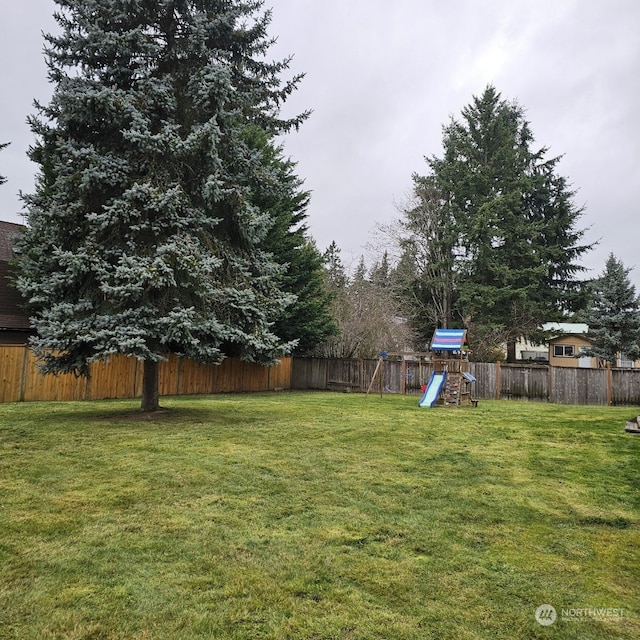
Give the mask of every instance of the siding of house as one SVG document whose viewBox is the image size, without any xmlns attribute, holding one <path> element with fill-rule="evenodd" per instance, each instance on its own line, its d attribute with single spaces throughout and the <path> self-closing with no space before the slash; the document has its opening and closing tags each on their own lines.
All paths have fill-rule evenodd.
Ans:
<svg viewBox="0 0 640 640">
<path fill-rule="evenodd" d="M 563 335 L 549 341 L 549 365 L 557 367 L 572 367 L 574 368 L 582 366 L 578 357 L 581 347 L 590 347 L 589 341 L 583 337 L 578 335 Z M 557 347 L 573 347 L 573 356 L 566 355 L 562 356 L 554 355 L 556 345 Z M 591 367 L 596 368 L 597 364 L 596 359 L 591 358 Z"/>
</svg>

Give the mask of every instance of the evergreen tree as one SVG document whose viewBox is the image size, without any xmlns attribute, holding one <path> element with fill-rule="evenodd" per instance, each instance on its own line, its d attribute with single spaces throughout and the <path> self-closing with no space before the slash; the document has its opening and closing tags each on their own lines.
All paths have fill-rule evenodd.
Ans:
<svg viewBox="0 0 640 640">
<path fill-rule="evenodd" d="M 292 349 L 273 333 L 272 324 L 293 299 L 277 286 L 282 270 L 260 246 L 272 219 L 254 203 L 254 189 L 265 169 L 263 159 L 246 138 L 249 127 L 259 127 L 272 137 L 299 125 L 307 114 L 287 120 L 279 118 L 279 109 L 300 79 L 283 82 L 280 77 L 290 61 L 268 62 L 265 57 L 273 40 L 266 35 L 271 13 L 262 11 L 262 0 L 177 0 L 153 3 L 124 0 L 57 0 L 60 35 L 46 35 L 49 78 L 55 85 L 52 99 L 29 122 L 38 139 L 29 156 L 41 168 L 35 192 L 26 198 L 29 228 L 24 237 L 19 288 L 31 306 L 33 321 L 38 333 L 33 345 L 48 372 L 72 371 L 86 376 L 89 362 L 122 353 L 145 361 L 142 410 L 158 409 L 158 363 L 170 352 L 218 364 L 227 354 L 265 363 Z"/>
<path fill-rule="evenodd" d="M 342 260 L 341 255 L 341 250 L 333 240 L 323 254 L 323 258 L 330 285 L 335 293 L 345 288 L 348 280 Z"/>
<path fill-rule="evenodd" d="M 591 346 L 584 354 L 600 358 L 616 367 L 618 357 L 625 356 L 633 360 L 640 358 L 640 297 L 636 295 L 634 285 L 630 282 L 629 275 L 631 269 L 624 267 L 623 263 L 610 254 L 601 277 L 592 282 L 590 290 L 591 295 L 588 309 L 584 316 L 584 320 L 589 326 L 588 336 L 591 341 Z"/>
<path fill-rule="evenodd" d="M 361 255 L 352 278 L 351 281 L 351 289 L 356 291 L 361 290 L 365 288 L 370 284 L 368 280 L 366 263 L 363 255 Z"/>
<path fill-rule="evenodd" d="M 282 149 L 273 145 L 262 130 L 254 128 L 250 132 L 253 140 L 252 145 L 262 154 L 265 172 L 255 186 L 253 203 L 261 210 L 268 212 L 273 222 L 262 244 L 263 248 L 272 254 L 277 263 L 286 266 L 278 281 L 283 291 L 295 295 L 296 300 L 286 308 L 274 325 L 274 333 L 287 342 L 295 342 L 295 355 L 307 355 L 319 344 L 336 333 L 337 329 L 331 313 L 332 297 L 322 256 L 309 235 L 306 220 L 310 193 L 302 189 L 303 183 L 295 174 L 295 162 L 283 157 Z"/>
<path fill-rule="evenodd" d="M 294 354 L 302 356 L 310 355 L 316 348 L 330 337 L 336 335 L 338 331 L 332 312 L 335 293 L 331 291 L 321 254 L 312 240 L 304 238 L 300 244 L 292 250 L 287 261 L 289 267 L 283 279 L 283 289 L 296 295 L 296 301 L 286 309 L 281 317 L 275 324 L 274 332 L 284 340 L 296 340 Z M 288 257 L 282 253 L 275 252 L 279 260 Z"/>
<path fill-rule="evenodd" d="M 434 176 L 447 201 L 451 223 L 446 230 L 457 238 L 456 250 L 457 292 L 460 314 L 472 325 L 503 329 L 508 338 L 508 359 L 515 359 L 515 339 L 533 333 L 543 322 L 560 318 L 563 313 L 580 309 L 582 288 L 577 276 L 583 269 L 576 260 L 591 247 L 580 243 L 584 232 L 575 227 L 583 211 L 572 204 L 574 193 L 568 189 L 566 179 L 556 174 L 559 157 L 545 159 L 548 149 L 533 150 L 533 136 L 521 106 L 504 101 L 494 87 L 489 86 L 482 95 L 462 110 L 462 120 L 452 120 L 444 130 L 444 157 L 429 160 Z"/>
<path fill-rule="evenodd" d="M 342 338 L 349 323 L 352 315 L 351 308 L 351 303 L 347 289 L 349 282 L 341 257 L 341 251 L 336 242 L 333 240 L 322 255 L 326 281 L 331 300 L 330 311 L 333 331 L 327 338 L 316 346 L 312 354 L 321 357 L 348 357 L 344 353 L 353 353 L 351 346 L 346 347 Z"/>
<path fill-rule="evenodd" d="M 370 271 L 369 277 L 371 282 L 376 286 L 383 289 L 391 286 L 391 281 L 392 273 L 390 264 L 388 251 L 385 250 L 380 260 L 375 262 Z"/>
</svg>

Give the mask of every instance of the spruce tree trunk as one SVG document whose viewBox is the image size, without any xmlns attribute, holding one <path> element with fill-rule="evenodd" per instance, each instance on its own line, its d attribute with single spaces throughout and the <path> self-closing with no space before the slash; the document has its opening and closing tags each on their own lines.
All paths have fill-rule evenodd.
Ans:
<svg viewBox="0 0 640 640">
<path fill-rule="evenodd" d="M 507 342 L 507 363 L 516 363 L 516 342 L 515 338 L 509 338 Z"/>
<path fill-rule="evenodd" d="M 142 412 L 151 412 L 160 410 L 159 399 L 159 365 L 158 361 L 144 360 L 143 382 L 141 408 Z"/>
</svg>

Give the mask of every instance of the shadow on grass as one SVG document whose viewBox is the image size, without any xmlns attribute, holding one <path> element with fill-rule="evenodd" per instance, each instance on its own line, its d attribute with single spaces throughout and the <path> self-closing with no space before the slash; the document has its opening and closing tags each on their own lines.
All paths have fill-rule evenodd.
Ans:
<svg viewBox="0 0 640 640">
<path fill-rule="evenodd" d="M 161 424 L 182 423 L 187 424 L 218 423 L 222 420 L 227 420 L 231 417 L 226 407 L 205 406 L 199 407 L 168 403 L 159 410 L 152 412 L 145 412 L 140 409 L 138 402 L 117 400 L 99 400 L 94 401 L 40 405 L 30 404 L 28 408 L 32 424 L 39 424 L 46 425 L 52 421 L 69 425 L 85 424 L 98 425 L 114 425 L 144 423 L 155 424 Z"/>
<path fill-rule="evenodd" d="M 105 413 L 95 414 L 95 418 L 101 420 L 109 420 L 117 422 L 167 422 L 188 419 L 189 421 L 197 419 L 204 419 L 212 416 L 212 411 L 203 409 L 167 407 L 162 407 L 156 411 L 148 412 L 140 410 L 127 410 Z"/>
</svg>

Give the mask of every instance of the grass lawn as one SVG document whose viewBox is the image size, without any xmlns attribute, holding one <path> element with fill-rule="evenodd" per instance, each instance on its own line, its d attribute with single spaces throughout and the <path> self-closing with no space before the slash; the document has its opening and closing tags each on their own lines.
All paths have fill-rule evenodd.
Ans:
<svg viewBox="0 0 640 640">
<path fill-rule="evenodd" d="M 640 409 L 562 406 L 519 402 L 481 402 L 477 409 L 418 409 L 416 397 L 307 393 L 288 393 L 164 399 L 168 412 L 148 420 L 136 413 L 140 401 L 10 404 L 0 406 L 0 638 L 30 639 L 359 639 L 635 639 L 640 637 L 640 437 L 623 432 L 625 421 L 640 413 Z M 544 627 L 533 617 L 537 606 L 550 603 L 558 613 L 555 623 Z"/>
</svg>

